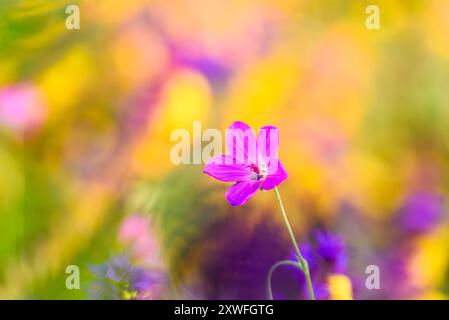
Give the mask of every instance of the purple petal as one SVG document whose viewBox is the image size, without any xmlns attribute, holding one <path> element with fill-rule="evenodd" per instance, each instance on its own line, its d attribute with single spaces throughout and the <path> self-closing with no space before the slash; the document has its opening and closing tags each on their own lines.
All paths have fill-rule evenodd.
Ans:
<svg viewBox="0 0 449 320">
<path fill-rule="evenodd" d="M 265 126 L 260 129 L 258 136 L 257 144 L 259 159 L 263 160 L 274 159 L 278 159 L 278 154 L 277 154 L 279 146 L 279 129 L 276 127 L 271 125 L 269 126 Z"/>
<path fill-rule="evenodd" d="M 257 144 L 256 137 L 253 130 L 246 124 L 242 122 L 238 121 L 232 124 L 229 128 L 226 135 L 226 145 L 228 154 L 232 156 L 238 163 L 245 164 L 255 164 L 257 161 Z"/>
<path fill-rule="evenodd" d="M 242 182 L 238 182 L 230 187 L 226 194 L 226 198 L 229 203 L 233 206 L 238 206 L 242 205 L 247 202 L 247 200 L 253 196 L 257 191 L 260 187 L 261 181 L 244 181 Z"/>
<path fill-rule="evenodd" d="M 250 180 L 254 174 L 248 168 L 241 164 L 234 163 L 232 157 L 224 155 L 215 157 L 209 161 L 204 168 L 203 173 L 207 174 L 218 180 L 226 182 L 245 181 Z"/>
<path fill-rule="evenodd" d="M 269 164 L 267 177 L 264 180 L 262 184 L 262 189 L 265 190 L 270 190 L 272 189 L 281 183 L 288 178 L 288 175 L 284 168 L 279 160 L 272 160 Z"/>
</svg>

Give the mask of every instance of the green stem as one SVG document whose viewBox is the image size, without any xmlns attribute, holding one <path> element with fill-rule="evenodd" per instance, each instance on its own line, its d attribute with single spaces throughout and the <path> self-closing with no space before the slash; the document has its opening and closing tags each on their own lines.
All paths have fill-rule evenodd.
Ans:
<svg viewBox="0 0 449 320">
<path fill-rule="evenodd" d="M 284 266 L 293 266 L 298 268 L 302 270 L 300 263 L 290 260 L 283 260 L 278 262 L 271 267 L 267 278 L 266 289 L 269 300 L 273 300 L 272 285 L 272 277 L 274 273 L 279 267 Z"/>
<path fill-rule="evenodd" d="M 289 233 L 290 239 L 295 249 L 298 260 L 301 266 L 301 270 L 302 270 L 305 276 L 307 284 L 309 295 L 311 300 L 315 300 L 315 297 L 311 278 L 310 273 L 309 266 L 307 261 L 302 255 L 299 248 L 297 243 L 289 221 L 282 201 L 279 191 L 276 186 L 274 189 L 276 196 L 280 209 L 282 216 Z"/>
</svg>

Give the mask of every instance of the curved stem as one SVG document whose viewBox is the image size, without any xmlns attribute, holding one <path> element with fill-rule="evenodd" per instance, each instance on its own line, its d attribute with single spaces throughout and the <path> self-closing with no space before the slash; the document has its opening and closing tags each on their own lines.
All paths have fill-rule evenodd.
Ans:
<svg viewBox="0 0 449 320">
<path fill-rule="evenodd" d="M 311 300 L 315 300 L 314 291 L 310 274 L 309 267 L 307 260 L 303 257 L 301 253 L 295 238 L 283 204 L 279 191 L 276 186 L 274 189 L 283 219 L 288 230 L 289 235 L 292 243 L 294 247 L 302 270 L 305 276 L 307 284 L 309 295 Z"/>
<path fill-rule="evenodd" d="M 270 300 L 273 300 L 272 285 L 272 276 L 275 270 L 279 267 L 286 265 L 294 266 L 297 267 L 302 270 L 301 266 L 299 263 L 289 260 L 283 260 L 276 263 L 271 267 L 268 275 L 267 280 L 266 288 L 267 294 Z"/>
</svg>

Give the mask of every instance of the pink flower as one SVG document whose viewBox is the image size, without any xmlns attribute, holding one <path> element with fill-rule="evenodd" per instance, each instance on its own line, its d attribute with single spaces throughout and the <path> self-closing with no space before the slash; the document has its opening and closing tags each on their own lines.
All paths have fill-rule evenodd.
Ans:
<svg viewBox="0 0 449 320">
<path fill-rule="evenodd" d="M 150 221 L 141 215 L 136 214 L 127 218 L 122 224 L 119 231 L 119 239 L 121 243 L 128 245 L 134 258 L 145 261 L 149 263 L 156 263 L 159 259 L 159 246 L 155 236 L 152 231 L 151 225 Z"/>
<path fill-rule="evenodd" d="M 44 100 L 40 91 L 33 85 L 29 83 L 24 83 L 12 86 L 0 88 L 0 125 L 4 126 L 15 132 L 24 133 L 30 132 L 41 126 L 45 119 L 46 115 Z"/>
<path fill-rule="evenodd" d="M 271 190 L 284 181 L 288 176 L 277 156 L 279 144 L 279 130 L 274 126 L 265 126 L 260 129 L 257 140 L 253 130 L 247 124 L 237 121 L 232 124 L 226 134 L 226 145 L 228 154 L 215 157 L 210 160 L 206 165 L 203 172 L 221 181 L 228 182 L 237 182 L 230 187 L 226 194 L 227 201 L 233 206 L 241 206 L 259 190 Z"/>
</svg>

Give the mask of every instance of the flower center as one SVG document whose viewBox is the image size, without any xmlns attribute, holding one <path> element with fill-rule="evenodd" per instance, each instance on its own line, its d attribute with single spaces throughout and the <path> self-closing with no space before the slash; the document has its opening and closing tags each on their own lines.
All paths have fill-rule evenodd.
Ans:
<svg viewBox="0 0 449 320">
<path fill-rule="evenodd" d="M 259 165 L 253 164 L 251 164 L 247 166 L 255 175 L 256 180 L 262 180 L 266 178 L 267 174 L 267 170 L 265 166 L 263 165 L 257 166 Z"/>
</svg>

